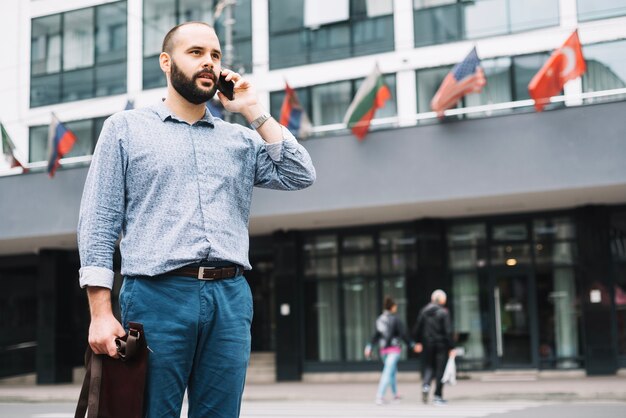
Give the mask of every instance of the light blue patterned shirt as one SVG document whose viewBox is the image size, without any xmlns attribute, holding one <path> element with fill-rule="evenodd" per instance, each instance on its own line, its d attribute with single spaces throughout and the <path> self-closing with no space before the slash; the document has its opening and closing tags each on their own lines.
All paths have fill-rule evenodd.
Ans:
<svg viewBox="0 0 626 418">
<path fill-rule="evenodd" d="M 315 179 L 315 171 L 308 153 L 283 126 L 283 142 L 268 144 L 253 130 L 215 118 L 207 110 L 204 117 L 192 125 L 176 117 L 163 102 L 150 107 L 116 113 L 105 122 L 95 150 L 83 192 L 78 225 L 78 243 L 81 261 L 80 285 L 113 288 L 112 260 L 116 242 L 122 232 L 120 247 L 122 258 L 121 274 L 133 276 L 155 276 L 204 259 L 228 261 L 251 269 L 248 259 L 248 224 L 253 186 L 284 190 L 298 190 L 311 185 Z"/>
</svg>

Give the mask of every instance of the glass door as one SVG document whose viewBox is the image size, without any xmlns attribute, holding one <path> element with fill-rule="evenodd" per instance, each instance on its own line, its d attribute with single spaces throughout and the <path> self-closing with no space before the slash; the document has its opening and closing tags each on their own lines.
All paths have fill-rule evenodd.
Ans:
<svg viewBox="0 0 626 418">
<path fill-rule="evenodd" d="M 519 367 L 528 367 L 532 365 L 532 345 L 529 303 L 528 275 L 524 273 L 504 272 L 494 273 L 493 288 L 495 339 L 496 366 L 504 368 Z"/>
</svg>

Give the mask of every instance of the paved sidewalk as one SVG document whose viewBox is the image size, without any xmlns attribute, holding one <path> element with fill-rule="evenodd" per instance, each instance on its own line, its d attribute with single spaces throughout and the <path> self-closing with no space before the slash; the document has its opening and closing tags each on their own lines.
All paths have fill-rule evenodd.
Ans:
<svg viewBox="0 0 626 418">
<path fill-rule="evenodd" d="M 490 402 L 507 400 L 512 401 L 522 400 L 529 401 L 586 401 L 597 400 L 626 402 L 626 377 L 618 376 L 609 377 L 547 378 L 520 381 L 502 379 L 493 381 L 485 381 L 476 379 L 459 380 L 456 386 L 449 386 L 444 389 L 444 396 L 451 401 L 483 401 Z M 288 383 L 258 384 L 247 384 L 243 402 L 270 401 L 291 401 L 372 403 L 375 395 L 376 383 L 313 383 L 292 382 Z M 0 383 L 0 402 L 76 402 L 80 390 L 80 385 L 10 385 Z M 399 390 L 405 400 L 411 402 L 419 400 L 420 386 L 417 382 L 399 382 Z"/>
</svg>

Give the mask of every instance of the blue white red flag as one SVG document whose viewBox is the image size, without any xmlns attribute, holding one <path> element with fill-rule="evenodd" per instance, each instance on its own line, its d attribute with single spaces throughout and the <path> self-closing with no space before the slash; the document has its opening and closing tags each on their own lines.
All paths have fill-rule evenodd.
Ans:
<svg viewBox="0 0 626 418">
<path fill-rule="evenodd" d="M 301 105 L 294 89 L 292 89 L 286 82 L 285 93 L 285 97 L 281 109 L 280 122 L 283 126 L 287 127 L 292 134 L 298 138 L 303 139 L 309 136 L 312 130 L 312 125 L 306 113 Z"/>
<path fill-rule="evenodd" d="M 486 83 L 484 73 L 480 65 L 480 60 L 477 55 L 476 48 L 473 48 L 471 52 L 447 74 L 438 90 L 431 100 L 431 109 L 436 112 L 439 117 L 443 116 L 446 109 L 453 108 L 462 97 L 470 93 L 479 93 Z"/>
<path fill-rule="evenodd" d="M 65 127 L 53 113 L 48 135 L 48 164 L 47 171 L 50 177 L 52 178 L 60 164 L 60 159 L 70 152 L 77 139 L 74 133 Z"/>
</svg>

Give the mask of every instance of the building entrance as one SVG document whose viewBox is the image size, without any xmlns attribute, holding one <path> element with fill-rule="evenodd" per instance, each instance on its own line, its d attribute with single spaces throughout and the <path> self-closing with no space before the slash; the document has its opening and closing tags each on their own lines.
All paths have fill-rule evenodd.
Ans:
<svg viewBox="0 0 626 418">
<path fill-rule="evenodd" d="M 496 272 L 493 276 L 493 304 L 496 353 L 495 365 L 499 368 L 528 367 L 532 365 L 532 344 L 530 318 L 529 277 L 524 273 Z"/>
</svg>

